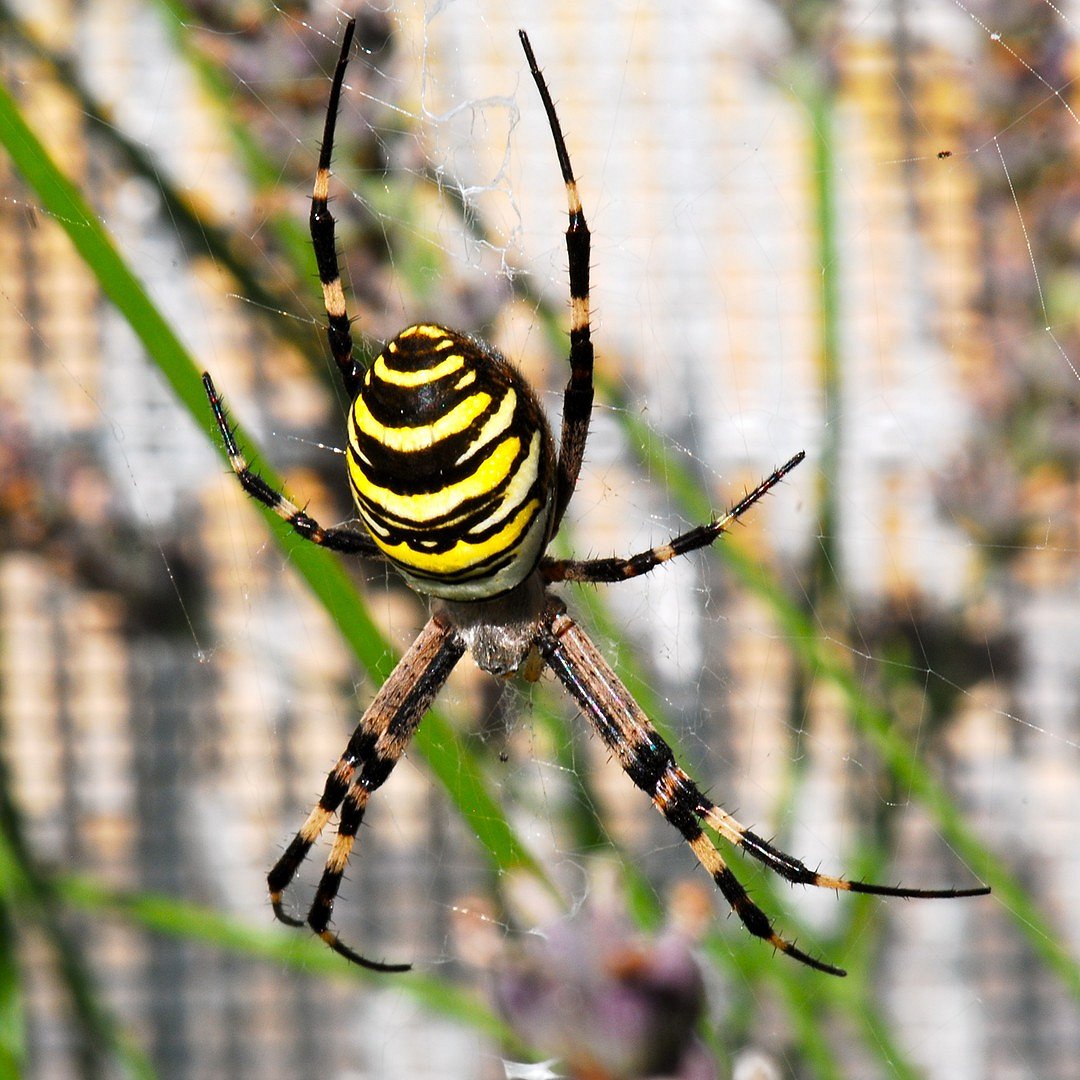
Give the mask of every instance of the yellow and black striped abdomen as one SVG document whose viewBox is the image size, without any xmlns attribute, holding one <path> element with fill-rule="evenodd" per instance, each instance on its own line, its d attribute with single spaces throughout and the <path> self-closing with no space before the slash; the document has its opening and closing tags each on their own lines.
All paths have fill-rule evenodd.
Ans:
<svg viewBox="0 0 1080 1080">
<path fill-rule="evenodd" d="M 348 468 L 352 492 L 361 517 L 376 543 L 418 592 L 457 601 L 490 598 L 515 587 L 535 568 L 548 538 L 554 480 L 554 447 L 548 423 L 526 381 L 497 353 L 456 332 L 431 324 L 407 328 L 388 344 L 366 373 L 349 419 Z"/>
</svg>

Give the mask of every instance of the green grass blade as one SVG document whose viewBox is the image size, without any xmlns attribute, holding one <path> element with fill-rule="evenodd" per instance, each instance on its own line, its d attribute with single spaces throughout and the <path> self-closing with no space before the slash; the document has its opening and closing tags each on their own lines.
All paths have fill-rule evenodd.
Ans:
<svg viewBox="0 0 1080 1080">
<path fill-rule="evenodd" d="M 897 783 L 929 811 L 942 835 L 978 878 L 991 887 L 996 902 L 1005 907 L 1035 951 L 1057 973 L 1073 995 L 1080 1001 L 1080 968 L 1029 893 L 1010 870 L 967 825 L 962 814 L 943 787 L 933 777 L 888 711 L 867 696 L 850 667 L 851 653 L 844 648 L 841 635 L 826 634 L 739 543 L 722 542 L 714 549 L 743 587 L 766 603 L 806 672 L 817 678 L 825 678 L 840 690 L 858 730 L 869 738 Z M 667 489 L 691 520 L 708 520 L 714 512 L 708 497 L 693 477 L 662 447 L 658 438 L 626 408 L 619 411 L 622 423 L 646 468 L 664 477 Z"/>
<path fill-rule="evenodd" d="M 109 145 L 125 168 L 144 179 L 159 193 L 168 219 L 187 248 L 203 252 L 236 278 L 238 292 L 256 309 L 273 316 L 275 335 L 286 338 L 302 352 L 309 347 L 315 337 L 314 328 L 301 320 L 279 318 L 275 313 L 285 310 L 288 302 L 281 289 L 274 291 L 268 288 L 263 276 L 255 272 L 245 252 L 251 254 L 254 249 L 246 237 L 226 231 L 200 214 L 190 192 L 175 186 L 169 181 L 144 145 L 128 136 L 88 89 L 77 66 L 48 47 L 34 26 L 18 19 L 4 0 L 0 0 L 0 18 L 13 38 L 34 57 L 49 67 L 51 76 L 71 94 L 84 114 L 96 127 L 95 136 Z M 315 271 L 313 262 L 305 259 L 294 263 L 294 268 L 305 275 L 296 282 L 309 283 Z M 220 101 L 223 110 L 228 102 Z"/>
<path fill-rule="evenodd" d="M 23 1005 L 24 992 L 17 954 L 17 931 L 10 887 L 11 879 L 17 870 L 8 854 L 4 840 L 0 838 L 0 926 L 0 1078 L 20 1076 L 26 1063 L 25 1011 Z"/>
<path fill-rule="evenodd" d="M 1046 962 L 1061 975 L 1074 994 L 1080 994 L 1080 970 L 1055 939 L 1051 929 L 1029 895 L 968 828 L 953 804 L 897 729 L 887 711 L 868 698 L 854 678 L 839 634 L 827 633 L 735 544 L 719 544 L 719 555 L 742 582 L 769 605 L 806 672 L 834 681 L 842 690 L 857 724 L 870 735 L 894 777 L 931 810 L 942 832 L 982 878 L 994 887 L 998 900 L 1005 902 Z M 756 954 L 734 942 L 735 930 L 724 929 L 723 957 L 746 972 L 746 979 L 775 978 L 793 1016 L 803 1050 L 821 1075 L 836 1075 L 836 1065 L 821 1042 L 821 1003 L 863 1016 L 869 1004 L 851 993 L 858 980 L 815 982 L 815 991 L 809 994 L 796 975 L 771 976 L 756 961 Z M 649 470 L 664 479 L 690 519 L 704 519 L 714 509 L 706 492 L 620 399 L 612 386 L 606 387 L 607 400 L 621 406 L 614 411 Z M 373 676 L 382 677 L 390 666 L 389 654 L 376 635 L 354 623 L 342 624 L 351 609 L 347 601 L 336 618 L 344 633 L 354 632 L 359 639 L 352 648 L 366 651 Z M 290 547 L 291 560 L 298 563 L 310 546 L 300 544 L 271 517 L 271 524 Z M 619 670 L 633 689 L 648 699 L 649 681 L 620 664 Z M 654 894 L 637 876 L 637 884 L 643 888 L 642 910 L 656 917 L 659 911 Z M 865 1025 L 864 1033 L 868 1046 L 889 1029 L 876 1021 Z M 453 734 L 425 721 L 422 738 L 431 737 L 437 743 Z M 446 781 L 460 778 L 451 764 Z M 894 1070 L 900 1075 L 912 1075 L 908 1066 Z M 664 725 L 662 710 L 655 710 L 659 724 Z M 476 798 L 461 792 L 461 800 Z"/>
<path fill-rule="evenodd" d="M 289 933 L 282 928 L 255 928 L 207 907 L 148 892 L 131 892 L 110 888 L 89 877 L 66 875 L 56 879 L 57 894 L 69 905 L 89 912 L 117 916 L 136 923 L 150 931 L 261 960 L 308 975 L 333 977 L 351 982 L 370 985 L 385 984 L 385 977 L 342 962 L 316 938 Z M 474 995 L 451 986 L 448 981 L 411 972 L 395 977 L 394 985 L 406 990 L 415 1001 L 433 1013 L 468 1024 L 471 1028 L 501 1043 L 521 1049 L 511 1031 Z"/>
<path fill-rule="evenodd" d="M 60 223 L 106 295 L 126 319 L 183 404 L 214 445 L 219 439 L 204 397 L 197 368 L 186 349 L 128 267 L 76 188 L 62 175 L 22 117 L 7 88 L 0 85 L 0 139 L 42 207 Z M 483 845 L 493 869 L 501 873 L 524 870 L 554 888 L 518 836 L 488 788 L 480 763 L 471 755 L 439 712 L 427 714 L 416 744 Z M 312 545 L 301 543 L 274 514 L 266 513 L 267 520 L 290 561 L 318 597 L 371 677 L 382 681 L 397 658 L 372 621 L 357 590 L 337 560 Z M 262 468 L 263 476 L 274 486 L 280 482 L 269 469 Z M 238 429 L 239 440 L 250 447 L 251 441 Z"/>
<path fill-rule="evenodd" d="M 120 1066 L 124 1074 L 143 1080 L 153 1080 L 154 1072 L 146 1056 L 126 1034 L 117 1019 L 104 1004 L 84 958 L 78 938 L 65 925 L 52 879 L 36 865 L 26 841 L 21 816 L 12 794 L 10 775 L 5 762 L 0 758 L 0 910 L 3 918 L 4 950 L 0 951 L 0 1075 L 18 1075 L 27 1050 L 22 1032 L 22 999 L 19 982 L 18 955 L 15 945 L 16 922 L 33 923 L 51 949 L 67 997 L 73 1028 L 78 1040 L 78 1057 L 87 1075 L 104 1075 L 111 1060 Z M 16 1071 L 4 1074 L 3 1068 L 8 1067 Z"/>
</svg>

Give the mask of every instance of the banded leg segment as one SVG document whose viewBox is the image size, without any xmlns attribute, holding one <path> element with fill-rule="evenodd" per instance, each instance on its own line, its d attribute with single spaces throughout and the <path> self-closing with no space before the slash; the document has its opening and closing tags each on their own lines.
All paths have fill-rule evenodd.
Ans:
<svg viewBox="0 0 1080 1080">
<path fill-rule="evenodd" d="M 282 896 L 337 808 L 342 806 L 338 830 L 306 921 L 332 949 L 353 962 L 375 971 L 404 971 L 411 965 L 389 964 L 367 960 L 342 942 L 329 925 L 336 896 L 371 794 L 383 784 L 405 750 L 426 711 L 466 648 L 457 631 L 439 616 L 432 617 L 399 662 L 358 723 L 343 754 L 327 778 L 321 797 L 267 878 L 274 915 L 291 926 L 303 926 L 303 922 L 284 913 Z"/>
<path fill-rule="evenodd" d="M 617 557 L 585 560 L 565 560 L 543 559 L 540 569 L 544 579 L 549 582 L 566 581 L 597 583 L 627 580 L 648 573 L 666 561 L 712 544 L 805 458 L 805 452 L 799 452 L 767 477 L 722 516 L 714 521 L 679 535 L 662 545 L 626 558 Z"/>
<path fill-rule="evenodd" d="M 328 322 L 328 338 L 331 350 L 350 400 L 355 399 L 360 389 L 363 369 L 353 356 L 353 344 L 336 250 L 335 220 L 328 207 L 332 155 L 337 116 L 356 23 L 352 18 L 346 27 L 331 86 L 320 154 L 314 185 L 309 220 L 309 228 L 321 283 Z"/>
<path fill-rule="evenodd" d="M 226 449 L 233 470 L 246 492 L 272 510 L 292 527 L 303 539 L 338 552 L 384 561 L 385 557 L 368 533 L 346 528 L 324 528 L 285 496 L 273 488 L 251 469 L 238 446 L 223 399 L 219 395 L 209 373 L 203 372 L 202 382 Z"/>
<path fill-rule="evenodd" d="M 749 932 L 808 966 L 833 975 L 847 974 L 841 969 L 809 955 L 776 931 L 769 918 L 750 898 L 702 828 L 703 820 L 727 840 L 790 882 L 846 891 L 912 898 L 949 898 L 986 894 L 987 888 L 922 890 L 854 882 L 817 873 L 747 829 L 705 797 L 691 778 L 677 765 L 672 752 L 586 634 L 566 614 L 558 614 L 540 631 L 539 646 L 542 656 L 599 731 L 602 738 L 633 782 L 649 795 L 657 809 L 681 834 Z"/>
<path fill-rule="evenodd" d="M 921 889 L 898 886 L 888 886 L 830 876 L 810 869 L 804 863 L 779 849 L 737 821 L 733 816 L 714 804 L 694 788 L 697 803 L 696 812 L 709 826 L 735 846 L 740 847 L 748 854 L 791 883 L 808 885 L 839 891 L 909 899 L 949 899 L 987 895 L 992 891 L 987 887 Z"/>
<path fill-rule="evenodd" d="M 590 280 L 590 234 L 582 207 L 560 123 L 548 87 L 538 65 L 528 37 L 524 31 L 518 31 L 533 80 L 539 92 L 553 138 L 566 191 L 569 221 L 566 236 L 571 307 L 570 346 L 569 359 L 571 374 L 565 390 L 552 533 L 557 529 L 572 495 L 581 468 L 587 439 L 593 396 L 593 346 L 591 340 L 589 302 Z"/>
</svg>

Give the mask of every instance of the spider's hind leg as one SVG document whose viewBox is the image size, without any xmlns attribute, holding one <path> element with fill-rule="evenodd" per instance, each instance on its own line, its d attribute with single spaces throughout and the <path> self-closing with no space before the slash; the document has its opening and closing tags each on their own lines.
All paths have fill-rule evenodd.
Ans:
<svg viewBox="0 0 1080 1080">
<path fill-rule="evenodd" d="M 291 926 L 301 926 L 305 923 L 285 913 L 282 896 L 335 811 L 342 805 L 338 830 L 306 922 L 335 951 L 351 961 L 372 970 L 388 972 L 409 970 L 409 964 L 388 964 L 368 960 L 343 943 L 329 926 L 334 904 L 369 798 L 385 781 L 407 747 L 424 714 L 464 651 L 464 643 L 455 629 L 438 616 L 432 617 L 383 685 L 357 725 L 342 756 L 328 776 L 321 798 L 267 877 L 270 899 L 276 917 Z"/>
<path fill-rule="evenodd" d="M 595 726 L 632 781 L 650 797 L 656 807 L 684 838 L 698 860 L 703 865 L 748 931 L 808 966 L 833 975 L 845 975 L 843 970 L 807 954 L 777 932 L 766 914 L 750 898 L 701 825 L 704 821 L 724 838 L 790 882 L 838 890 L 911 898 L 952 898 L 986 894 L 987 888 L 922 890 L 855 882 L 820 874 L 750 831 L 706 798 L 688 774 L 677 765 L 672 752 L 587 635 L 566 614 L 556 614 L 539 633 L 539 646 L 543 657 Z"/>
<path fill-rule="evenodd" d="M 766 914 L 752 901 L 700 824 L 701 805 L 707 801 L 687 774 L 676 764 L 672 752 L 586 634 L 565 614 L 556 615 L 540 633 L 539 646 L 544 659 L 594 725 L 631 780 L 650 797 L 658 810 L 677 828 L 749 932 L 811 967 L 838 976 L 846 973 L 809 955 L 777 932 Z"/>
<path fill-rule="evenodd" d="M 355 771 L 347 749 L 328 776 L 322 794 L 306 820 L 268 874 L 267 881 L 274 916 L 280 921 L 295 928 L 305 926 L 304 920 L 293 917 L 285 912 L 283 900 L 284 894 L 314 844 L 318 840 L 330 819 L 340 805 L 348 790 Z M 351 750 L 356 736 L 348 744 Z"/>
</svg>

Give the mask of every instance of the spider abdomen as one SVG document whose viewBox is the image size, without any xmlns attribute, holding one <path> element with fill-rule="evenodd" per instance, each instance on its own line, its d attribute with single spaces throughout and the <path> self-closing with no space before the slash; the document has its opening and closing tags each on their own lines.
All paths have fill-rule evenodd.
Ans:
<svg viewBox="0 0 1080 1080">
<path fill-rule="evenodd" d="M 555 456 L 550 429 L 534 394 L 516 370 L 493 350 L 464 335 L 439 326 L 422 324 L 408 327 L 387 345 L 365 374 L 349 416 L 348 467 L 351 488 L 360 516 L 375 542 L 418 592 L 459 601 L 494 597 L 516 586 L 535 568 L 549 536 Z"/>
</svg>

